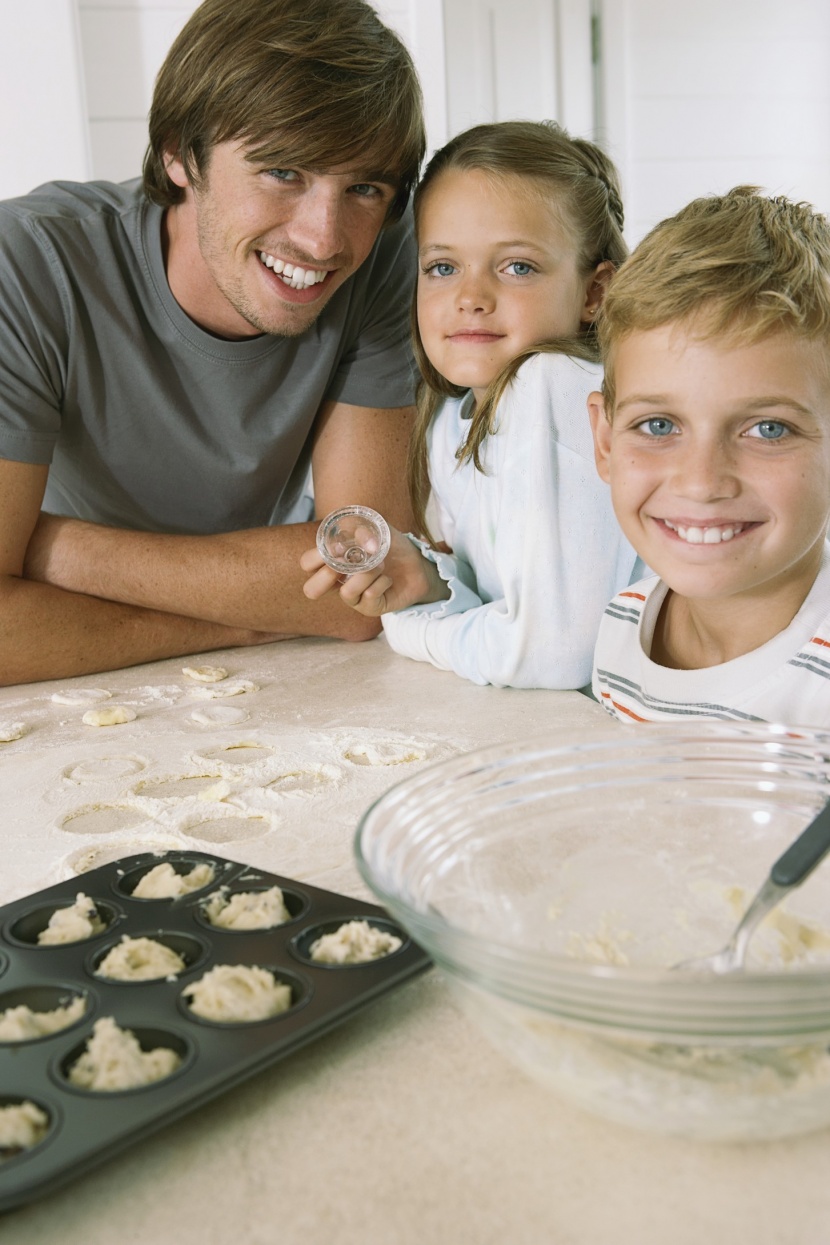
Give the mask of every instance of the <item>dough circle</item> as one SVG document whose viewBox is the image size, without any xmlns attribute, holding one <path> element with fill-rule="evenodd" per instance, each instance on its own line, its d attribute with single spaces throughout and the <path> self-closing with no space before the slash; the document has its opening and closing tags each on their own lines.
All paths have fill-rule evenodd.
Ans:
<svg viewBox="0 0 830 1245">
<path fill-rule="evenodd" d="M 132 1031 L 120 1029 L 112 1017 L 103 1017 L 96 1022 L 84 1051 L 68 1071 L 68 1078 L 71 1084 L 84 1089 L 107 1092 L 137 1088 L 165 1078 L 175 1071 L 181 1062 L 180 1056 L 173 1050 L 163 1047 L 144 1052 Z"/>
<path fill-rule="evenodd" d="M 148 899 L 157 899 L 176 898 L 200 889 L 213 881 L 215 873 L 214 866 L 207 862 L 196 863 L 187 875 L 179 874 L 168 861 L 156 866 L 143 875 L 132 892 L 133 898 Z"/>
<path fill-rule="evenodd" d="M 292 1002 L 290 985 L 276 979 L 270 971 L 257 966 L 220 964 L 208 971 L 203 977 L 187 986 L 183 992 L 193 1012 L 204 1019 L 220 1023 L 242 1023 L 263 1020 L 288 1010 Z"/>
<path fill-rule="evenodd" d="M 95 975 L 117 981 L 145 981 L 174 977 L 186 969 L 185 959 L 171 948 L 156 940 L 146 937 L 133 938 L 125 934 L 119 943 L 114 946 L 100 962 L 95 970 Z"/>
<path fill-rule="evenodd" d="M 39 946 L 60 945 L 86 940 L 106 930 L 106 924 L 101 918 L 93 900 L 81 892 L 76 895 L 75 903 L 70 906 L 56 909 L 50 918 L 48 924 L 38 935 L 37 942 Z"/>
<path fill-rule="evenodd" d="M 194 709 L 191 715 L 191 719 L 201 725 L 211 726 L 216 725 L 228 725 L 240 723 L 248 719 L 248 713 L 243 709 L 227 705 L 211 705 Z"/>
<path fill-rule="evenodd" d="M 211 684 L 225 680 L 228 676 L 228 670 L 222 667 L 206 665 L 198 667 L 187 666 L 182 668 L 182 672 L 190 678 L 200 683 Z"/>
<path fill-rule="evenodd" d="M 210 699 L 230 697 L 258 690 L 258 686 L 249 680 L 238 679 L 216 684 L 200 684 L 190 689 L 190 694 L 201 699 Z"/>
<path fill-rule="evenodd" d="M 136 712 L 129 707 L 118 705 L 114 705 L 109 707 L 89 710 L 83 714 L 82 720 L 85 725 L 96 727 L 102 727 L 126 723 L 135 720 L 137 716 Z"/>
<path fill-rule="evenodd" d="M 25 724 L 21 722 L 15 723 L 0 723 L 0 742 L 10 742 L 19 739 L 27 732 L 27 728 Z"/>
</svg>

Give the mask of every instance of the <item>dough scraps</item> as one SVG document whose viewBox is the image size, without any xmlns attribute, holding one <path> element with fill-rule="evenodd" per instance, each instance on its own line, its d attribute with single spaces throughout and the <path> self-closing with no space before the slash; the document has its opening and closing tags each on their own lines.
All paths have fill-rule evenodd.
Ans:
<svg viewBox="0 0 830 1245">
<path fill-rule="evenodd" d="M 76 706 L 80 705 L 97 703 L 111 698 L 112 692 L 99 688 L 78 688 L 54 692 L 51 698 L 52 703 Z"/>
<path fill-rule="evenodd" d="M 25 1100 L 19 1103 L 0 1107 L 0 1158 L 9 1158 L 23 1150 L 30 1149 L 41 1141 L 49 1126 L 49 1118 L 43 1110 L 30 1101 Z"/>
<path fill-rule="evenodd" d="M 153 939 L 146 937 L 133 938 L 125 934 L 121 941 L 109 951 L 96 968 L 94 975 L 121 981 L 143 981 L 174 977 L 185 969 L 186 963 L 182 956 L 169 947 Z"/>
<path fill-rule="evenodd" d="M 122 724 L 135 720 L 137 715 L 134 710 L 125 706 L 116 705 L 105 708 L 91 709 L 84 713 L 82 719 L 83 723 L 89 726 L 100 727 Z"/>
<path fill-rule="evenodd" d="M 291 988 L 287 983 L 276 980 L 271 972 L 258 966 L 219 964 L 197 981 L 187 986 L 182 994 L 190 1000 L 190 1010 L 204 1019 L 221 1023 L 241 1023 L 263 1020 L 288 1010 L 292 1005 Z"/>
<path fill-rule="evenodd" d="M 182 672 L 190 678 L 198 682 L 212 684 L 225 680 L 228 676 L 228 670 L 222 667 L 206 665 L 198 667 L 187 666 L 182 668 Z"/>
<path fill-rule="evenodd" d="M 181 1063 L 181 1057 L 173 1050 L 163 1047 L 144 1052 L 131 1030 L 121 1030 L 111 1016 L 97 1020 L 84 1051 L 67 1073 L 70 1083 L 80 1088 L 105 1092 L 138 1088 L 163 1079 L 172 1074 Z"/>
<path fill-rule="evenodd" d="M 56 909 L 50 918 L 47 926 L 39 934 L 37 940 L 38 945 L 57 945 L 71 943 L 87 939 L 103 932 L 107 927 L 105 922 L 100 916 L 93 900 L 80 892 L 71 906 Z"/>
<path fill-rule="evenodd" d="M 206 862 L 196 864 L 187 875 L 178 874 L 168 861 L 154 867 L 140 879 L 132 894 L 134 898 L 149 899 L 175 898 L 195 891 L 211 883 L 215 875 L 214 865 Z"/>
<path fill-rule="evenodd" d="M 284 923 L 292 918 L 286 906 L 281 889 L 275 885 L 269 889 L 250 892 L 238 892 L 229 896 L 225 887 L 209 897 L 203 905 L 203 913 L 213 926 L 228 930 L 249 930 L 270 928 Z"/>
<path fill-rule="evenodd" d="M 27 732 L 27 728 L 24 722 L 9 723 L 11 722 L 0 723 L 0 743 L 11 742 L 20 738 Z"/>
<path fill-rule="evenodd" d="M 78 994 L 68 1003 L 59 1006 L 53 1010 L 44 1012 L 34 1012 L 26 1005 L 11 1007 L 0 1013 L 0 1041 L 9 1042 L 27 1041 L 55 1033 L 73 1024 L 83 1016 L 86 1010 L 86 999 Z"/>
<path fill-rule="evenodd" d="M 189 689 L 191 695 L 203 699 L 225 698 L 259 690 L 257 684 L 247 680 L 237 679 L 220 683 L 208 684 L 201 684 Z"/>
<path fill-rule="evenodd" d="M 310 948 L 310 958 L 317 962 L 329 964 L 355 964 L 373 961 L 397 951 L 402 945 L 402 938 L 371 925 L 365 920 L 352 920 L 341 925 L 336 931 L 322 936 L 313 942 Z"/>
</svg>

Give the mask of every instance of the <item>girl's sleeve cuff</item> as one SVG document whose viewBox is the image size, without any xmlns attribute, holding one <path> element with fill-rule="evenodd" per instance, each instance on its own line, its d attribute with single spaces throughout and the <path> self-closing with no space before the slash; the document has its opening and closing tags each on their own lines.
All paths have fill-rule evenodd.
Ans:
<svg viewBox="0 0 830 1245">
<path fill-rule="evenodd" d="M 413 614 L 423 614 L 437 619 L 478 607 L 483 603 L 477 592 L 474 573 L 468 563 L 454 555 L 435 550 L 426 542 L 407 532 L 407 537 L 425 558 L 435 564 L 442 580 L 447 583 L 450 590 L 450 598 L 426 604 L 417 604 L 405 610 L 397 611 L 402 616 Z"/>
</svg>

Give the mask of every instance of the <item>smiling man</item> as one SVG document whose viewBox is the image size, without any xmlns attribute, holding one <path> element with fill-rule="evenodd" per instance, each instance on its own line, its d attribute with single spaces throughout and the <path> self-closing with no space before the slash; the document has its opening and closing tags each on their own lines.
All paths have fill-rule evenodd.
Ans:
<svg viewBox="0 0 830 1245">
<path fill-rule="evenodd" d="M 306 633 L 366 639 L 379 628 L 333 599 L 324 610 L 304 598 L 298 556 L 313 540 L 314 518 L 344 503 L 374 505 L 405 530 L 409 518 L 404 484 L 414 379 L 406 328 L 415 260 L 406 205 L 423 154 L 424 136 L 418 80 L 406 50 L 363 0 L 205 0 L 177 38 L 156 81 L 143 183 L 54 183 L 0 206 L 0 516 L 0 682 L 12 683 L 109 669 L 173 655 Z"/>
</svg>

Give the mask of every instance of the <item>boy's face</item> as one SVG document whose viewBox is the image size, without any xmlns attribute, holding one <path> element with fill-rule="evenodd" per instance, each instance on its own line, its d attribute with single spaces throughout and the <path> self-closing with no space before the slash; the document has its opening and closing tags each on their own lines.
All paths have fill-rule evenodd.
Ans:
<svg viewBox="0 0 830 1245">
<path fill-rule="evenodd" d="M 675 323 L 625 337 L 615 350 L 616 405 L 609 424 L 600 393 L 589 398 L 599 473 L 611 486 L 614 507 L 622 529 L 640 556 L 676 593 L 691 599 L 711 600 L 742 595 L 759 599 L 779 591 L 808 593 L 818 569 L 830 511 L 830 369 L 824 344 L 802 340 L 784 332 L 745 346 L 697 339 L 683 324 Z"/>
</svg>

